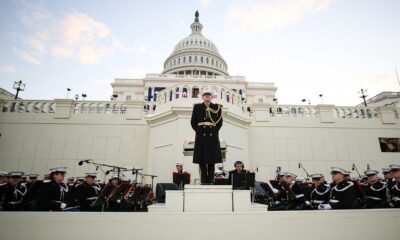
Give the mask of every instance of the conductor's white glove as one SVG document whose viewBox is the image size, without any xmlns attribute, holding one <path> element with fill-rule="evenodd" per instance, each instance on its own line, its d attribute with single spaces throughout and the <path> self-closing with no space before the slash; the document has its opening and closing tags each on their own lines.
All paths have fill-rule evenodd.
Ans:
<svg viewBox="0 0 400 240">
<path fill-rule="evenodd" d="M 63 209 L 68 205 L 65 203 L 61 203 L 61 204 L 60 208 Z"/>
</svg>

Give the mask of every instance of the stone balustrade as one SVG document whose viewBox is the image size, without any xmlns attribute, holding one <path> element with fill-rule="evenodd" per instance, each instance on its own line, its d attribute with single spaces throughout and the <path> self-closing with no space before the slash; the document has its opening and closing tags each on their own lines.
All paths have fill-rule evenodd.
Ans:
<svg viewBox="0 0 400 240">
<path fill-rule="evenodd" d="M 1 111 L 5 113 L 55 113 L 56 106 L 56 102 L 51 100 L 13 100 L 11 101 L 4 101 L 1 105 Z"/>
<path fill-rule="evenodd" d="M 190 107 L 197 102 L 201 102 L 200 98 L 204 86 L 193 90 L 194 87 L 189 86 L 182 83 L 158 92 L 156 101 L 152 102 L 138 101 L 128 101 L 124 102 L 116 101 L 77 101 L 70 99 L 40 100 L 0 100 L 1 113 L 12 114 L 54 114 L 54 118 L 69 118 L 72 114 L 77 115 L 128 115 L 126 119 L 140 119 L 144 116 L 155 115 L 173 106 L 184 107 Z M 311 119 L 316 119 L 322 122 L 333 123 L 338 121 L 355 120 L 368 120 L 381 119 L 382 123 L 387 124 L 400 123 L 399 116 L 400 109 L 391 106 L 377 107 L 358 107 L 327 105 L 279 105 L 264 103 L 257 103 L 249 105 L 245 104 L 240 94 L 236 92 L 220 86 L 210 86 L 209 88 L 213 90 L 215 102 L 223 105 L 225 109 L 241 116 L 249 117 L 256 122 L 264 122 L 276 118 Z"/>
</svg>

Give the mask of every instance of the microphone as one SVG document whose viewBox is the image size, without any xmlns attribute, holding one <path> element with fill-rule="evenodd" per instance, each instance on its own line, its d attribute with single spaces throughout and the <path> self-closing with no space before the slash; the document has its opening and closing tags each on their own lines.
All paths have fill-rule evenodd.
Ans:
<svg viewBox="0 0 400 240">
<path fill-rule="evenodd" d="M 86 159 L 88 160 L 83 160 L 79 161 L 78 165 L 81 166 L 84 164 L 82 163 L 88 163 L 88 162 L 92 160 L 90 159 Z"/>
<path fill-rule="evenodd" d="M 105 173 L 105 175 L 108 175 L 110 172 L 110 170 L 107 170 Z"/>
<path fill-rule="evenodd" d="M 353 163 L 352 168 L 353 172 L 355 169 L 355 164 Z"/>
<path fill-rule="evenodd" d="M 301 166 L 301 162 L 298 163 L 298 167 L 300 170 Z"/>
<path fill-rule="evenodd" d="M 96 171 L 98 171 L 99 167 L 100 166 L 96 166 Z"/>
</svg>

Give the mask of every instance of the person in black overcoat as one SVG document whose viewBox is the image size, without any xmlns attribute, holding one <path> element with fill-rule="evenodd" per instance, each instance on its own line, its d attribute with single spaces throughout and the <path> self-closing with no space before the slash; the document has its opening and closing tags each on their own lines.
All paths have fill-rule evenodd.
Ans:
<svg viewBox="0 0 400 240">
<path fill-rule="evenodd" d="M 86 180 L 81 184 L 76 187 L 76 191 L 77 199 L 81 211 L 100 211 L 101 209 L 100 207 L 94 206 L 94 203 L 97 199 L 101 190 L 101 188 L 99 184 L 95 183 L 96 173 L 86 173 Z"/>
<path fill-rule="evenodd" d="M 192 128 L 196 133 L 194 150 L 193 163 L 199 164 L 201 184 L 213 184 L 214 179 L 215 165 L 217 163 L 222 163 L 222 158 L 219 137 L 219 131 L 222 126 L 223 119 L 222 118 L 222 106 L 211 102 L 213 98 L 211 91 L 205 90 L 202 95 L 203 103 L 196 104 L 194 105 L 191 119 L 191 124 Z"/>
</svg>

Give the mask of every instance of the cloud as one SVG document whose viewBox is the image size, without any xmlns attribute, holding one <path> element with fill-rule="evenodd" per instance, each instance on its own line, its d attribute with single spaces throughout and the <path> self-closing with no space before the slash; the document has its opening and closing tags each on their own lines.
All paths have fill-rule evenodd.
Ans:
<svg viewBox="0 0 400 240">
<path fill-rule="evenodd" d="M 211 0 L 198 0 L 198 4 L 199 3 L 201 8 L 204 9 L 208 8 L 211 2 Z"/>
<path fill-rule="evenodd" d="M 50 56 L 57 59 L 70 59 L 78 61 L 82 64 L 95 64 L 107 57 L 114 54 L 117 50 L 123 47 L 113 34 L 111 29 L 105 24 L 91 17 L 84 13 L 75 11 L 60 17 L 55 17 L 49 14 L 41 14 L 41 12 L 34 12 L 30 15 L 21 18 L 23 23 L 29 20 L 39 22 L 47 20 L 48 24 L 44 27 L 43 24 L 29 24 L 30 27 L 35 26 L 34 33 L 29 36 L 23 36 L 24 50 L 17 49 L 16 54 L 31 64 L 40 64 L 43 57 Z"/>
<path fill-rule="evenodd" d="M 262 32 L 267 32 L 269 33 L 280 29 L 288 25 L 299 21 L 307 14 L 314 14 L 325 10 L 337 0 L 281 0 L 279 1 L 267 1 L 269 2 L 261 1 L 253 2 L 249 5 L 249 1 L 242 1 L 233 3 L 230 7 L 227 21 L 235 30 L 255 33 Z"/>
<path fill-rule="evenodd" d="M 0 66 L 0 72 L 5 73 L 12 73 L 16 72 L 16 71 L 15 67 L 14 67 L 10 65 L 5 65 L 7 66 Z"/>
<path fill-rule="evenodd" d="M 15 50 L 15 53 L 24 60 L 32 64 L 37 65 L 41 65 L 41 60 L 33 54 L 27 51 L 21 50 Z"/>
</svg>

